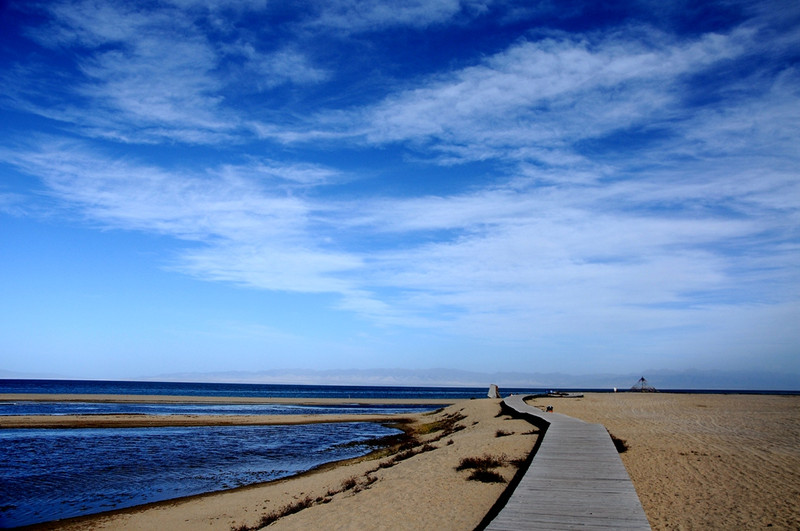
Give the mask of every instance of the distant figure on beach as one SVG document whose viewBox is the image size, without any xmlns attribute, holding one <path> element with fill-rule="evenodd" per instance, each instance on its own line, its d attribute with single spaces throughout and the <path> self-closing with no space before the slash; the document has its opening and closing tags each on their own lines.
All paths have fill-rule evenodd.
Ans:
<svg viewBox="0 0 800 531">
<path fill-rule="evenodd" d="M 488 395 L 489 398 L 501 398 L 498 386 L 494 384 L 491 384 L 489 388 Z"/>
<path fill-rule="evenodd" d="M 547 407 L 546 405 L 546 412 L 553 412 L 553 407 L 552 405 L 548 405 Z"/>
</svg>

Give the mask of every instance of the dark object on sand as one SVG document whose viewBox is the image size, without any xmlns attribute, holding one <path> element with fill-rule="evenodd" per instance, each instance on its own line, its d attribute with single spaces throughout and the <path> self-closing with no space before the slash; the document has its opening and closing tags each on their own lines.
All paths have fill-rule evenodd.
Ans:
<svg viewBox="0 0 800 531">
<path fill-rule="evenodd" d="M 549 391 L 547 394 L 548 397 L 557 398 L 582 398 L 585 396 L 581 393 L 577 393 L 558 391 Z"/>
</svg>

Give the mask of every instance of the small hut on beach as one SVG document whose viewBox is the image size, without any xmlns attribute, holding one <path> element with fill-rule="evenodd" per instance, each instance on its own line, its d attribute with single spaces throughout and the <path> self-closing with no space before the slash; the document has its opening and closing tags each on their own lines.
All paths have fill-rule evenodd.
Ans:
<svg viewBox="0 0 800 531">
<path fill-rule="evenodd" d="M 649 383 L 644 377 L 641 377 L 635 385 L 631 389 L 631 391 L 640 392 L 657 392 L 657 390 L 651 385 Z"/>
</svg>

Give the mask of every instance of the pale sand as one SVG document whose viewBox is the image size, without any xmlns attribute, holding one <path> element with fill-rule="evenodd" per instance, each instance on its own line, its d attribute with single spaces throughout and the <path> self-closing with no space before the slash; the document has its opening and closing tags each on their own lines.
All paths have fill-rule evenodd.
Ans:
<svg viewBox="0 0 800 531">
<path fill-rule="evenodd" d="M 537 407 L 553 405 L 556 412 L 604 425 L 614 435 L 627 441 L 630 449 L 621 455 L 653 529 L 759 529 L 771 526 L 776 529 L 800 530 L 800 396 L 609 393 L 605 394 L 588 394 L 582 399 L 538 399 L 530 402 Z"/>
<path fill-rule="evenodd" d="M 456 471 L 462 458 L 489 455 L 506 459 L 507 464 L 494 470 L 509 481 L 518 469 L 510 461 L 524 459 L 529 455 L 538 437 L 536 429 L 528 422 L 502 415 L 499 399 L 462 400 L 435 414 L 399 415 L 412 418 L 418 431 L 455 414 L 464 417 L 453 424 L 460 429 L 442 437 L 442 430 L 418 435 L 418 441 L 431 443 L 428 450 L 399 461 L 391 467 L 379 468 L 390 463 L 392 456 L 362 460 L 267 484 L 124 510 L 114 514 L 96 516 L 39 527 L 65 529 L 168 529 L 172 531 L 201 529 L 228 530 L 241 525 L 256 526 L 264 515 L 308 497 L 315 502 L 313 506 L 278 520 L 269 529 L 423 529 L 456 530 L 475 529 L 507 487 L 506 483 L 484 483 L 467 479 L 471 471 Z M 357 487 L 342 491 L 344 485 L 352 478 Z M 498 431 L 509 434 L 497 438 Z"/>
</svg>

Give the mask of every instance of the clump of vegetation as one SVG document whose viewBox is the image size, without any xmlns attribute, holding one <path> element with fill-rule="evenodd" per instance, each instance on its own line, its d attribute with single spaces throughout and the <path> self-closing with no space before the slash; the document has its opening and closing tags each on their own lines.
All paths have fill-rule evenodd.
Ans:
<svg viewBox="0 0 800 531">
<path fill-rule="evenodd" d="M 349 478 L 342 482 L 341 489 L 341 491 L 346 491 L 350 490 L 354 488 L 358 485 L 358 481 L 356 477 L 355 476 Z"/>
<path fill-rule="evenodd" d="M 313 505 L 314 502 L 309 496 L 293 503 L 288 504 L 276 510 L 264 515 L 256 526 L 252 527 L 244 524 L 238 527 L 232 527 L 233 531 L 253 531 L 267 526 L 281 518 L 298 512 Z"/>
<path fill-rule="evenodd" d="M 389 468 L 404 460 L 408 459 L 418 454 L 434 450 L 437 448 L 429 443 L 422 444 L 418 443 L 398 453 L 388 460 L 380 463 L 378 468 Z"/>
<path fill-rule="evenodd" d="M 485 454 L 480 457 L 468 457 L 462 458 L 456 470 L 477 469 L 482 469 L 486 470 L 502 466 L 505 464 L 505 457 L 497 457 Z"/>
<path fill-rule="evenodd" d="M 467 479 L 487 483 L 505 483 L 506 481 L 503 476 L 491 469 L 503 466 L 507 461 L 506 456 L 498 457 L 485 454 L 483 456 L 477 457 L 467 457 L 462 459 L 456 470 L 473 470 Z"/>
<path fill-rule="evenodd" d="M 416 430 L 416 435 L 426 435 L 438 432 L 442 432 L 439 439 L 448 436 L 457 431 L 464 429 L 464 426 L 456 424 L 466 417 L 458 412 L 454 412 L 445 416 L 439 420 L 419 426 Z"/>
<path fill-rule="evenodd" d="M 623 453 L 628 450 L 627 440 L 622 439 L 615 436 L 609 432 L 609 434 L 616 449 L 619 453 Z"/>
<path fill-rule="evenodd" d="M 298 512 L 313 505 L 313 502 L 310 497 L 306 497 L 293 503 L 288 504 L 276 511 L 274 511 L 263 516 L 260 522 L 260 527 L 265 527 L 282 517 L 297 513 Z"/>
<path fill-rule="evenodd" d="M 527 459 L 525 458 L 516 458 L 518 459 L 513 459 L 508 461 L 510 465 L 516 467 L 514 468 L 519 468 L 523 467 L 526 463 Z"/>
</svg>

